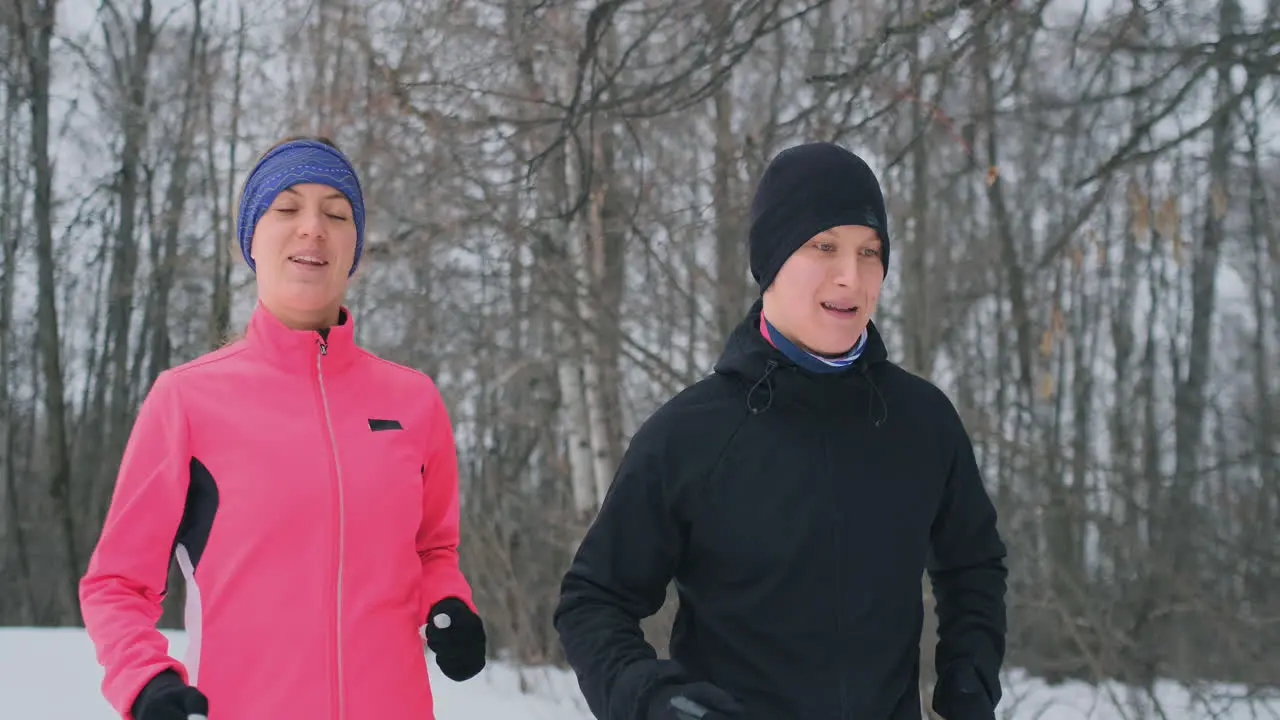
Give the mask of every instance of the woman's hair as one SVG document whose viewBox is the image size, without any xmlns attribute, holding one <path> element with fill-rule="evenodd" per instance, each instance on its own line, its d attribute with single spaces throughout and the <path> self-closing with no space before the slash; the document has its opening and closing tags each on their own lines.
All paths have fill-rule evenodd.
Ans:
<svg viewBox="0 0 1280 720">
<path fill-rule="evenodd" d="M 214 349 L 220 349 L 233 344 L 245 338 L 246 334 L 245 329 L 236 330 L 228 328 L 221 337 L 216 339 L 214 345 Z"/>
<path fill-rule="evenodd" d="M 329 137 L 322 135 L 291 135 L 283 138 L 264 150 L 255 161 L 255 165 L 259 162 L 269 153 L 279 147 L 287 143 L 302 140 L 308 140 L 321 143 L 340 151 L 341 153 L 341 148 Z"/>
</svg>

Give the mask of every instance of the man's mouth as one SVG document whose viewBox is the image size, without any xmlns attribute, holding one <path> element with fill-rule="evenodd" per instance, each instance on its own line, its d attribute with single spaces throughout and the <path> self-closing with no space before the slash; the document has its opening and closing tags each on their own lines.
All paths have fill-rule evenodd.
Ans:
<svg viewBox="0 0 1280 720">
<path fill-rule="evenodd" d="M 841 303 L 823 302 L 822 307 L 827 310 L 838 313 L 851 315 L 856 314 L 859 308 L 857 304 L 847 304 Z"/>
</svg>

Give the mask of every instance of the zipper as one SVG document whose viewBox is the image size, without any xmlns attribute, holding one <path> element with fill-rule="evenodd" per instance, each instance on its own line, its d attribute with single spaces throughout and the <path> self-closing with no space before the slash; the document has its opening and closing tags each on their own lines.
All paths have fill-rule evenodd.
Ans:
<svg viewBox="0 0 1280 720">
<path fill-rule="evenodd" d="M 327 355 L 327 342 L 321 338 L 316 362 L 321 399 L 326 427 L 329 438 L 336 479 L 336 501 L 338 516 L 337 549 L 337 562 L 335 592 L 336 606 L 334 622 L 335 626 L 335 657 L 337 678 L 336 689 L 338 699 L 337 706 L 337 719 L 341 720 L 345 716 L 344 707 L 344 682 L 342 646 L 342 592 L 345 521 L 342 475 L 336 440 L 327 399 L 323 370 L 323 357 Z"/>
<path fill-rule="evenodd" d="M 831 532 L 836 580 L 835 603 L 835 635 L 836 659 L 834 664 L 837 672 L 840 703 L 840 719 L 846 720 L 852 716 L 849 704 L 847 683 L 848 663 L 847 644 L 845 637 L 845 611 L 846 601 L 844 564 L 843 535 L 841 531 L 842 519 L 835 508 L 841 507 L 840 497 L 841 491 L 840 483 L 836 478 L 835 465 L 831 449 L 832 439 L 827 432 L 822 435 L 823 453 L 826 460 L 826 470 L 831 494 L 829 506 L 832 510 L 831 525 Z"/>
</svg>

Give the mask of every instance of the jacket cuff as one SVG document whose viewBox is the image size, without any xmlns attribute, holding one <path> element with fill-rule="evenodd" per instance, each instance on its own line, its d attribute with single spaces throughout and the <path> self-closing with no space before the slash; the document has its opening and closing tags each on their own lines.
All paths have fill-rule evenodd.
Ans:
<svg viewBox="0 0 1280 720">
<path fill-rule="evenodd" d="M 613 698 L 609 717 L 613 720 L 643 720 L 647 717 L 649 706 L 657 693 L 666 687 L 688 682 L 687 673 L 681 664 L 673 660 L 645 660 L 630 664 L 619 676 L 614 685 Z"/>
</svg>

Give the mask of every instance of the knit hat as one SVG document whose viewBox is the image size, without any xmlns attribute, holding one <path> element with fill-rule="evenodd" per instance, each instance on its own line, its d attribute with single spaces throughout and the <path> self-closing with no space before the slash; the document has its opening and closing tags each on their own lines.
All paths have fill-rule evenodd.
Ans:
<svg viewBox="0 0 1280 720">
<path fill-rule="evenodd" d="M 750 270 L 762 293 L 770 286 L 780 268 L 793 253 L 816 235 L 832 228 L 845 225 L 867 226 L 877 231 L 882 243 L 881 261 L 887 275 L 890 247 L 887 219 L 882 192 L 877 178 L 865 161 L 845 148 L 826 142 L 814 142 L 791 147 L 780 152 L 768 165 L 759 184 L 751 206 L 750 247 Z"/>
</svg>

